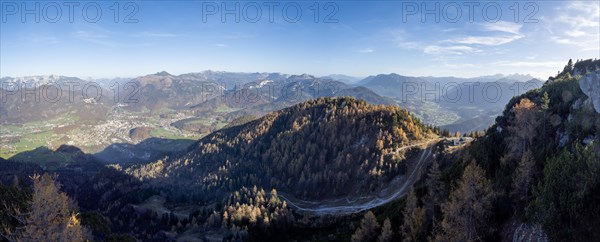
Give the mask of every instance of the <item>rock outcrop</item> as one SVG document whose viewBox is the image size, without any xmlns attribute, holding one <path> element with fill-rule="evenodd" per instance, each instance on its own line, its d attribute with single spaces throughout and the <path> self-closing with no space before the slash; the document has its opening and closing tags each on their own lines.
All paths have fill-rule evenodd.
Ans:
<svg viewBox="0 0 600 242">
<path fill-rule="evenodd" d="M 589 73 L 584 76 L 579 80 L 579 84 L 581 89 L 586 96 L 590 99 L 596 112 L 600 114 L 600 71 L 595 71 L 590 73 Z"/>
</svg>

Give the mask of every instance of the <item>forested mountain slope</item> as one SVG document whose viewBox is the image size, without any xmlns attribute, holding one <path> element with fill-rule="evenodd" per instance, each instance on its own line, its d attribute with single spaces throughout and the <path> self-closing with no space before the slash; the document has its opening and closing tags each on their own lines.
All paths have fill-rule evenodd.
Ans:
<svg viewBox="0 0 600 242">
<path fill-rule="evenodd" d="M 190 152 L 181 156 L 130 169 L 130 173 L 142 178 L 158 180 L 163 184 L 170 184 L 185 192 L 190 197 L 193 193 L 202 194 L 203 199 L 214 192 L 231 191 L 243 186 L 260 186 L 288 192 L 298 197 L 315 199 L 337 197 L 341 195 L 364 195 L 381 188 L 393 177 L 405 172 L 403 162 L 409 150 L 400 148 L 407 145 L 423 142 L 436 137 L 433 129 L 424 125 L 406 111 L 394 106 L 377 106 L 351 98 L 320 98 L 272 113 L 243 125 L 220 130 L 200 140 Z"/>
<path fill-rule="evenodd" d="M 597 82 L 600 74 L 600 61 L 586 60 L 574 64 L 570 61 L 558 75 L 551 78 L 541 87 L 514 98 L 507 104 L 502 116 L 498 117 L 495 124 L 487 130 L 485 136 L 478 138 L 456 158 L 446 157 L 439 168 L 431 168 L 426 181 L 415 186 L 416 193 L 408 197 L 400 222 L 408 227 L 401 234 L 417 240 L 429 239 L 439 241 L 453 240 L 466 241 L 476 240 L 497 241 L 594 241 L 599 235 L 597 229 L 600 225 L 600 207 L 597 202 L 600 198 L 600 148 L 599 144 L 600 114 L 595 111 L 591 95 L 598 97 L 598 90 L 585 90 L 588 94 L 583 93 L 581 83 Z"/>
</svg>

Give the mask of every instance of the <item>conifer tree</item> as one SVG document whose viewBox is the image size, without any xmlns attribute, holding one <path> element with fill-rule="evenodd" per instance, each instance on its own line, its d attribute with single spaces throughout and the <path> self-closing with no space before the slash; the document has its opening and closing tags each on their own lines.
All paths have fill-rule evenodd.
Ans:
<svg viewBox="0 0 600 242">
<path fill-rule="evenodd" d="M 79 220 L 74 212 L 72 203 L 65 193 L 59 191 L 61 185 L 46 173 L 43 175 L 37 175 L 32 176 L 33 182 L 33 191 L 30 211 L 25 221 L 25 225 L 22 232 L 18 236 L 17 241 L 85 241 L 85 232 L 81 225 Z"/>
<path fill-rule="evenodd" d="M 377 234 L 380 226 L 376 219 L 375 215 L 369 210 L 364 216 L 361 221 L 361 225 L 355 232 L 351 237 L 351 241 L 356 242 L 373 241 L 377 238 Z"/>
<path fill-rule="evenodd" d="M 489 182 L 483 171 L 473 160 L 465 169 L 456 189 L 450 194 L 449 199 L 443 206 L 443 211 L 444 217 L 441 226 L 442 231 L 435 239 L 439 241 L 472 241 L 479 240 L 487 227 L 485 221 L 489 214 L 493 193 Z"/>
<path fill-rule="evenodd" d="M 381 233 L 379 236 L 377 241 L 380 242 L 392 242 L 393 232 L 394 234 L 391 223 L 388 217 L 384 221 Z"/>
<path fill-rule="evenodd" d="M 442 199 L 443 195 L 443 191 L 441 177 L 441 172 L 437 160 L 434 160 L 433 164 L 429 170 L 429 173 L 427 179 L 428 195 L 427 193 L 428 201 L 428 209 L 430 210 L 431 214 L 432 221 L 435 221 L 435 217 L 436 213 L 435 209 L 440 203 Z"/>
<path fill-rule="evenodd" d="M 530 199 L 530 195 L 531 187 L 533 184 L 533 179 L 535 162 L 531 150 L 527 150 L 520 161 L 516 171 L 515 176 L 513 180 L 513 189 L 512 193 L 513 197 L 517 200 L 517 202 L 525 205 L 529 203 Z"/>
<path fill-rule="evenodd" d="M 418 206 L 418 199 L 414 190 L 415 189 L 411 189 L 406 199 L 406 203 L 404 211 L 404 216 L 403 223 L 401 226 L 401 232 L 403 237 L 403 241 L 417 241 L 421 233 L 424 224 L 425 218 L 425 209 Z"/>
<path fill-rule="evenodd" d="M 515 116 L 511 120 L 511 124 L 508 128 L 512 134 L 510 139 L 509 146 L 511 154 L 515 159 L 519 159 L 530 146 L 536 134 L 536 129 L 539 124 L 537 108 L 533 102 L 526 98 L 523 99 L 511 109 Z"/>
</svg>

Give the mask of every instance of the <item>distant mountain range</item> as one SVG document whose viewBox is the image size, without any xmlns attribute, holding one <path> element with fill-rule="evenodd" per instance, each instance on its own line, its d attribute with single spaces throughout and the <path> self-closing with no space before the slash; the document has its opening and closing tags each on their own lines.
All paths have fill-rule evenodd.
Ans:
<svg viewBox="0 0 600 242">
<path fill-rule="evenodd" d="M 438 81 L 446 83 L 447 82 L 455 82 L 459 83 L 470 82 L 491 82 L 501 80 L 506 80 L 510 82 L 525 82 L 536 78 L 528 74 L 511 74 L 507 75 L 501 74 L 497 74 L 493 75 L 489 75 L 476 77 L 466 78 L 447 76 L 449 77 L 440 77 L 424 76 L 420 78 L 433 82 Z"/>
<path fill-rule="evenodd" d="M 513 97 L 542 86 L 543 82 L 536 79 L 523 80 L 532 76 L 526 75 L 511 75 L 507 76 L 499 75 L 471 78 L 439 77 L 417 77 L 403 76 L 394 73 L 367 77 L 357 84 L 366 87 L 381 95 L 395 99 L 399 105 L 414 113 L 428 123 L 445 127 L 453 131 L 467 132 L 484 129 L 493 124 L 495 118 L 503 109 L 505 104 Z M 470 125 L 475 121 L 478 125 Z"/>
<path fill-rule="evenodd" d="M 347 84 L 354 84 L 358 82 L 364 78 L 338 74 L 332 74 L 330 75 L 329 75 L 321 77 L 321 78 L 326 79 L 331 79 L 337 81 L 343 82 Z"/>
<path fill-rule="evenodd" d="M 261 109 L 254 113 L 250 110 L 241 113 L 263 114 L 301 101 L 324 96 L 341 96 L 346 95 L 361 98 L 371 103 L 390 105 L 396 103 L 420 115 L 428 123 L 439 125 L 449 124 L 457 120 L 437 120 L 426 117 L 435 115 L 423 109 L 424 103 L 430 102 L 429 106 L 450 107 L 454 109 L 477 107 L 484 110 L 503 108 L 502 104 L 514 96 L 541 85 L 541 81 L 534 79 L 529 75 L 514 74 L 510 75 L 496 75 L 468 78 L 446 77 L 413 77 L 394 74 L 382 74 L 361 79 L 344 75 L 331 75 L 320 78 L 308 75 L 290 75 L 278 73 L 247 73 L 208 71 L 176 75 L 164 71 L 131 79 L 125 78 L 85 80 L 77 78 L 52 75 L 11 78 L 7 77 L 0 79 L 0 83 L 11 83 L 13 88 L 34 84 L 38 84 L 38 96 L 42 96 L 41 90 L 53 83 L 63 86 L 61 97 L 68 97 L 68 86 L 64 83 L 76 83 L 73 103 L 82 100 L 81 89 L 90 84 L 96 84 L 92 90 L 95 95 L 95 87 L 100 85 L 102 98 L 95 102 L 106 104 L 111 100 L 113 105 L 119 103 L 125 104 L 125 109 L 139 111 L 145 108 L 149 110 L 193 108 L 195 113 L 208 111 L 224 106 L 235 109 Z M 4 115 L 2 122 L 20 123 L 50 118 L 77 105 L 65 105 L 66 98 L 62 98 L 56 103 L 41 102 L 33 106 L 31 101 L 22 102 L 20 93 L 13 93 L 9 90 L 0 91 L 7 100 L 0 110 Z M 496 89 L 501 89 L 502 95 L 498 98 L 485 98 L 482 92 L 495 94 Z M 15 111 L 24 109 L 32 110 L 32 112 Z M 472 91 L 467 84 L 474 83 Z M 463 120 L 465 115 L 457 114 Z M 273 108 L 264 107 L 269 103 Z M 90 92 L 89 86 L 85 91 Z M 5 88 L 11 86 L 3 84 Z"/>
<path fill-rule="evenodd" d="M 47 76 L 42 76 L 20 77 L 15 78 L 5 77 L 0 79 L 0 101 L 3 103 L 0 106 L 0 124 L 20 124 L 33 121 L 52 119 L 56 117 L 67 113 L 82 120 L 95 119 L 98 115 L 106 112 L 104 105 L 108 100 L 111 100 L 111 93 L 99 87 L 92 82 L 73 77 L 51 75 Z"/>
<path fill-rule="evenodd" d="M 133 154 L 152 154 L 147 157 L 156 157 L 170 152 L 160 149 L 160 145 L 135 145 L 149 138 L 188 140 L 202 137 L 235 121 L 258 117 L 305 101 L 322 97 L 338 97 L 349 96 L 360 99 L 372 104 L 395 105 L 405 108 L 428 124 L 436 125 L 454 131 L 466 132 L 484 129 L 491 125 L 506 103 L 514 96 L 541 85 L 541 81 L 533 79 L 523 82 L 530 75 L 497 75 L 474 78 L 434 77 L 413 77 L 394 74 L 381 74 L 361 79 L 343 75 L 331 75 L 324 77 L 316 77 L 308 74 L 292 75 L 277 73 L 250 73 L 207 71 L 177 75 L 164 71 L 134 78 L 94 79 L 84 79 L 56 75 L 21 77 L 5 77 L 0 79 L 0 94 L 3 102 L 0 106 L 0 123 L 6 127 L 0 133 L 2 156 L 7 158 L 14 154 L 44 146 L 54 149 L 65 143 L 78 146 L 87 153 L 103 152 L 99 156 L 100 160 L 131 163 L 142 162 L 148 159 L 132 159 Z M 35 93 L 22 91 L 26 88 L 31 89 L 35 83 L 37 87 Z M 34 122 L 44 121 L 47 125 L 42 128 Z M 496 90 L 501 90 L 502 95 L 496 98 Z"/>
</svg>

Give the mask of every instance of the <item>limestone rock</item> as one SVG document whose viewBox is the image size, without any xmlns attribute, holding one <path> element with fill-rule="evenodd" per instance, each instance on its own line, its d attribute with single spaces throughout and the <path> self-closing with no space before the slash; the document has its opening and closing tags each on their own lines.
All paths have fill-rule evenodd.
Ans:
<svg viewBox="0 0 600 242">
<path fill-rule="evenodd" d="M 589 73 L 582 77 L 579 81 L 580 88 L 583 92 L 591 101 L 596 112 L 600 114 L 600 71 L 596 71 Z"/>
</svg>

